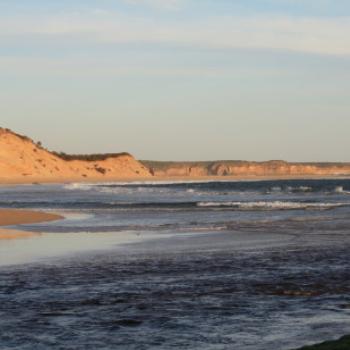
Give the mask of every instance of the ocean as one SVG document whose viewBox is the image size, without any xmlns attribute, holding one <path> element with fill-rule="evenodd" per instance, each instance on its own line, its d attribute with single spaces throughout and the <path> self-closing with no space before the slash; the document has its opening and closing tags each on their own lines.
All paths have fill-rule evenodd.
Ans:
<svg viewBox="0 0 350 350">
<path fill-rule="evenodd" d="M 350 179 L 325 180 L 150 182 L 11 186 L 0 187 L 0 207 L 35 209 L 58 213 L 66 217 L 64 221 L 26 225 L 14 228 L 44 233 L 42 237 L 26 240 L 0 241 L 0 349 L 33 350 L 52 349 L 204 349 L 289 350 L 307 344 L 335 338 L 350 332 Z"/>
</svg>

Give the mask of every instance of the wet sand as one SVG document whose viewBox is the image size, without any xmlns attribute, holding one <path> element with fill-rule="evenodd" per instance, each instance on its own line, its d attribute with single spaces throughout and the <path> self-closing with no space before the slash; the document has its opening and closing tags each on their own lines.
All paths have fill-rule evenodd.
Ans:
<svg viewBox="0 0 350 350">
<path fill-rule="evenodd" d="M 8 240 L 24 238 L 29 238 L 40 235 L 39 233 L 26 232 L 17 230 L 4 229 L 0 229 L 0 240 Z"/>
<path fill-rule="evenodd" d="M 63 217 L 59 215 L 41 212 L 25 210 L 9 209 L 0 209 L 0 226 L 10 226 L 24 224 L 30 224 L 44 222 L 53 221 L 63 219 Z M 38 233 L 34 233 L 15 230 L 4 228 L 0 228 L 0 240 L 16 239 L 23 238 L 28 238 L 39 235 Z"/>
</svg>

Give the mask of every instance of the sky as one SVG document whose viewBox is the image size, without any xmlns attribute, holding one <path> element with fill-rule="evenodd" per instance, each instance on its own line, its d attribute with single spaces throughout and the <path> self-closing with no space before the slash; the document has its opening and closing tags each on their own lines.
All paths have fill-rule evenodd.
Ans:
<svg viewBox="0 0 350 350">
<path fill-rule="evenodd" d="M 129 152 L 139 159 L 166 160 L 260 160 L 282 159 L 292 161 L 350 161 L 350 0 L 50 0 L 0 0 L 0 125 L 29 136 L 52 150 L 74 153 Z"/>
</svg>

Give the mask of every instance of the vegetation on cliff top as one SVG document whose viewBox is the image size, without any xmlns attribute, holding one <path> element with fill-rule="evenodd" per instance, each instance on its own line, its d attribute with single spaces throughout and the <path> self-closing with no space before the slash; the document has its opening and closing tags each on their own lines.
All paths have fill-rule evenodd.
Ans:
<svg viewBox="0 0 350 350">
<path fill-rule="evenodd" d="M 103 161 L 109 158 L 116 158 L 124 156 L 132 156 L 126 152 L 116 153 L 94 154 L 67 154 L 63 152 L 52 152 L 45 148 L 40 141 L 36 142 L 30 138 L 26 136 L 17 133 L 7 128 L 0 127 L 0 134 L 11 134 L 15 136 L 24 141 L 30 142 L 34 144 L 39 148 L 45 150 L 62 159 L 66 161 L 72 161 L 76 160 L 85 161 Z"/>
<path fill-rule="evenodd" d="M 19 138 L 24 141 L 27 141 L 35 143 L 34 142 L 34 141 L 28 137 L 27 136 L 16 133 L 11 130 L 7 128 L 4 128 L 0 127 L 0 135 L 1 133 L 3 134 L 7 134 L 5 133 L 11 134 Z"/>
<path fill-rule="evenodd" d="M 58 153 L 56 152 L 52 152 L 54 155 L 66 161 L 73 161 L 77 160 L 82 161 L 103 161 L 110 158 L 116 158 L 124 156 L 131 156 L 130 154 L 126 152 L 118 153 L 95 154 L 67 154 L 63 152 Z"/>
</svg>

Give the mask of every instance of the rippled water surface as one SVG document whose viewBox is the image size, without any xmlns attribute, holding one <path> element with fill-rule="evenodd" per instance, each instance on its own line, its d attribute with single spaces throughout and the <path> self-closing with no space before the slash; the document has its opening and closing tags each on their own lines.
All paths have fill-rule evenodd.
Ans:
<svg viewBox="0 0 350 350">
<path fill-rule="evenodd" d="M 10 187 L 0 188 L 0 207 L 31 208 L 57 211 L 67 216 L 66 220 L 47 224 L 27 225 L 24 229 L 46 233 L 41 238 L 16 243 L 0 242 L 0 254 L 9 256 L 0 261 L 0 349 L 210 349 L 287 350 L 302 345 L 350 333 L 350 180 L 334 180 L 305 180 L 291 181 L 101 184 L 80 184 Z M 27 259 L 9 259 L 16 254 L 23 254 L 27 248 Z"/>
</svg>

